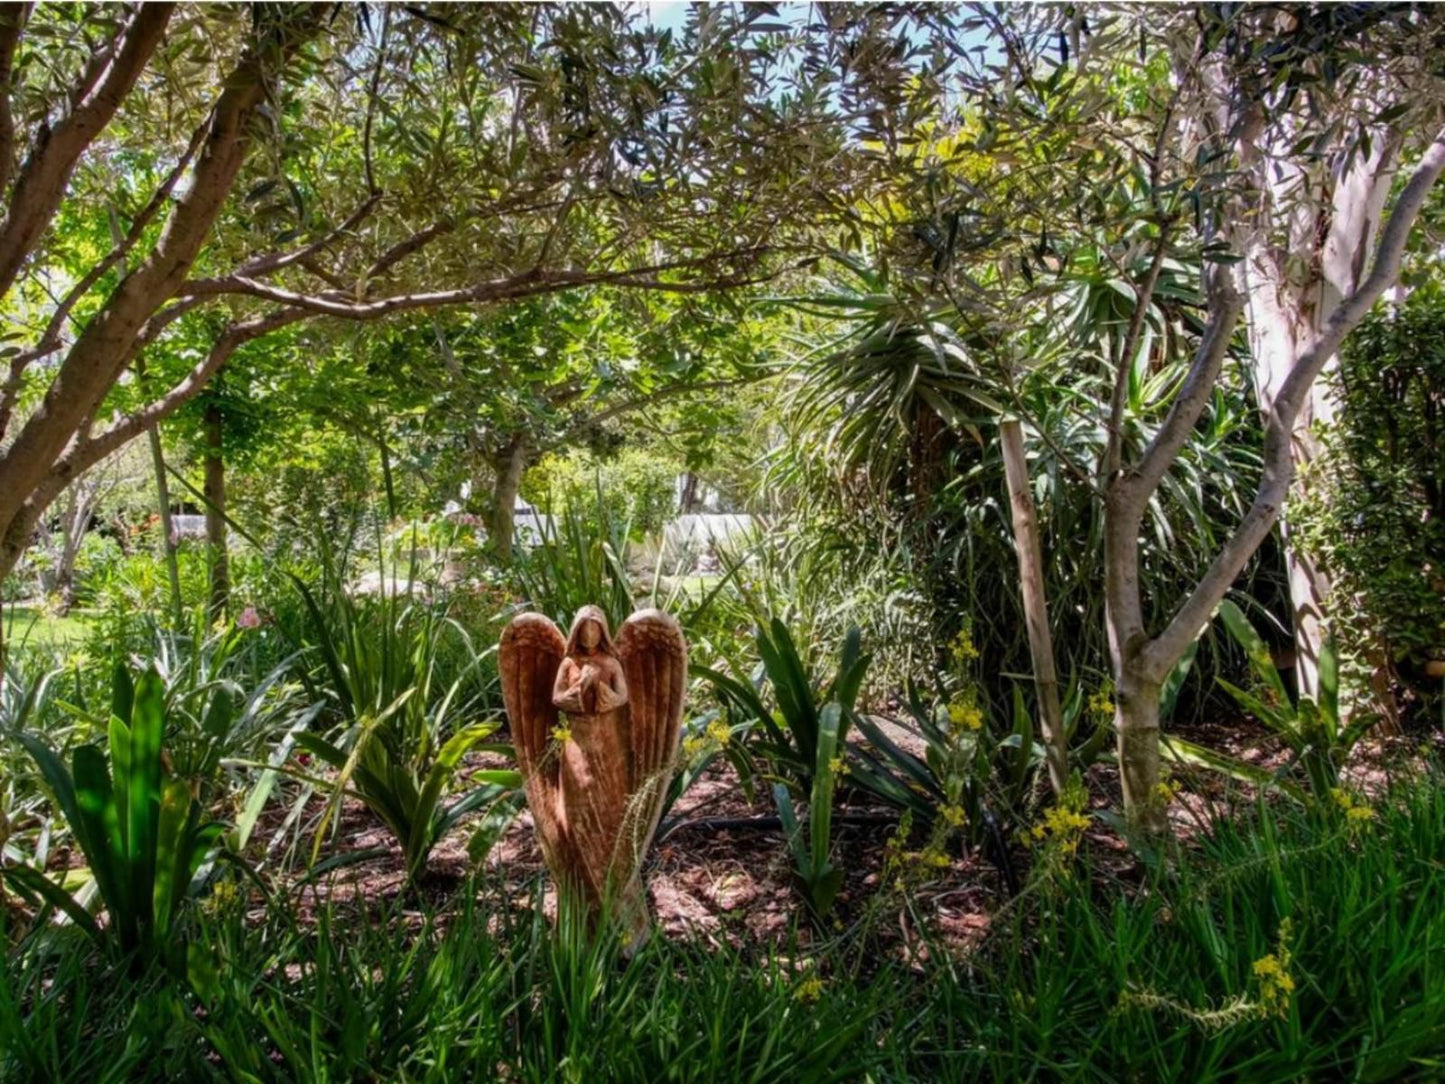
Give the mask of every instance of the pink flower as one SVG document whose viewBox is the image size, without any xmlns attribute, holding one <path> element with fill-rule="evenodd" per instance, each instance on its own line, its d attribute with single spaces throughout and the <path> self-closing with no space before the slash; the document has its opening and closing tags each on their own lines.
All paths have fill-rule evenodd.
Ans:
<svg viewBox="0 0 1445 1084">
<path fill-rule="evenodd" d="M 248 605 L 236 619 L 236 627 L 243 629 L 251 629 L 258 628 L 261 624 L 261 619 L 259 614 L 254 605 Z"/>
</svg>

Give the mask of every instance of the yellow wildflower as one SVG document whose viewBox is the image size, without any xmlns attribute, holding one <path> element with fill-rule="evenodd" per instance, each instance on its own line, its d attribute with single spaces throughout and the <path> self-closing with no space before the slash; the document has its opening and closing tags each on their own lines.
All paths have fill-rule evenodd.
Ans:
<svg viewBox="0 0 1445 1084">
<path fill-rule="evenodd" d="M 684 759 L 690 761 L 694 759 L 706 747 L 708 743 L 706 738 L 702 736 L 691 736 L 684 740 L 683 745 L 683 751 Z"/>
<path fill-rule="evenodd" d="M 1333 788 L 1330 793 L 1331 798 L 1334 803 L 1345 815 L 1348 822 L 1353 825 L 1359 825 L 1370 821 L 1375 818 L 1376 813 L 1373 807 L 1367 803 L 1358 801 L 1348 792 L 1340 788 Z"/>
<path fill-rule="evenodd" d="M 839 756 L 834 756 L 829 761 L 829 770 L 837 776 L 846 775 L 849 769 L 843 758 Z"/>
<path fill-rule="evenodd" d="M 949 705 L 948 711 L 950 723 L 956 728 L 965 731 L 979 731 L 983 725 L 983 716 L 979 708 L 972 701 L 955 701 Z"/>
<path fill-rule="evenodd" d="M 971 631 L 966 625 L 957 635 L 951 645 L 951 655 L 956 664 L 962 665 L 979 658 L 979 652 L 971 637 Z"/>
<path fill-rule="evenodd" d="M 239 888 L 231 881 L 227 880 L 221 880 L 216 882 L 212 888 L 209 896 L 202 905 L 204 910 L 213 915 L 226 911 L 240 902 L 242 898 Z"/>
<path fill-rule="evenodd" d="M 1116 706 L 1112 698 L 1112 684 L 1106 684 L 1089 698 L 1087 707 L 1090 714 L 1102 718 L 1112 718 L 1116 711 Z"/>
<path fill-rule="evenodd" d="M 1287 969 L 1288 957 L 1283 961 L 1273 952 L 1253 962 L 1252 971 L 1260 986 L 1260 1008 L 1263 1015 L 1286 1016 L 1295 984 Z"/>
<path fill-rule="evenodd" d="M 1084 832 L 1092 823 L 1090 818 L 1083 812 L 1086 800 L 1084 794 L 1071 790 L 1065 793 L 1059 804 L 1045 810 L 1042 821 L 1032 826 L 1030 833 L 1034 841 L 1041 842 L 1047 839 L 1051 849 L 1062 855 L 1070 856 L 1076 853 Z"/>
<path fill-rule="evenodd" d="M 731 736 L 731 729 L 725 721 L 718 719 L 714 719 L 706 726 L 705 737 L 720 747 L 726 747 L 729 743 Z"/>
<path fill-rule="evenodd" d="M 801 1002 L 809 1003 L 817 1001 L 821 995 L 824 987 L 823 980 L 813 974 L 796 985 L 793 992 L 794 999 Z"/>
<path fill-rule="evenodd" d="M 551 736 L 554 741 L 559 744 L 565 744 L 572 741 L 572 734 L 569 726 L 563 725 L 555 726 L 551 731 Z"/>
<path fill-rule="evenodd" d="M 951 828 L 961 828 L 967 823 L 967 814 L 961 806 L 954 804 L 943 807 L 942 814 L 945 821 Z"/>
</svg>

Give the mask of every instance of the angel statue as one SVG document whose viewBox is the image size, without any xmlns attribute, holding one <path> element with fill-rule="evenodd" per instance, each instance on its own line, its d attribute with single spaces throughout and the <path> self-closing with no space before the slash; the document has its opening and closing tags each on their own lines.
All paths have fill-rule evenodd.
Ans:
<svg viewBox="0 0 1445 1084">
<path fill-rule="evenodd" d="M 602 609 L 589 605 L 578 611 L 565 641 L 556 625 L 539 613 L 524 613 L 515 618 L 501 636 L 499 661 L 504 701 L 541 848 L 559 889 L 580 899 L 595 916 L 607 902 L 615 904 L 634 934 L 647 931 L 647 912 L 638 868 L 656 829 L 675 764 L 686 681 L 686 643 L 677 620 L 653 608 L 635 613 L 622 624 L 614 644 Z"/>
</svg>

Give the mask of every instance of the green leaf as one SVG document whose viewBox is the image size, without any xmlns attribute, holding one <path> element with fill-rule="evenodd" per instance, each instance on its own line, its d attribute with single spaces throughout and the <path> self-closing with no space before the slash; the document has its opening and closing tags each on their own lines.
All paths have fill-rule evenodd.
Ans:
<svg viewBox="0 0 1445 1084">
<path fill-rule="evenodd" d="M 440 800 L 461 759 L 472 746 L 481 741 L 497 729 L 497 723 L 488 722 L 470 725 L 456 732 L 443 746 L 430 768 L 411 817 L 410 837 L 402 841 L 408 858 L 409 873 L 416 875 L 435 841 L 434 833 L 437 825 Z"/>
<path fill-rule="evenodd" d="M 114 796 L 111 778 L 102 753 L 96 746 L 88 745 L 75 749 L 72 759 L 80 824 L 72 823 L 89 863 L 98 889 L 118 930 L 135 931 L 139 920 L 131 911 L 129 882 L 131 871 L 122 835 L 122 818 Z"/>
<path fill-rule="evenodd" d="M 164 727 L 164 681 L 153 667 L 144 673 L 136 686 L 130 733 L 130 770 L 127 784 L 128 820 L 129 877 L 133 911 L 137 916 L 151 913 L 156 872 L 156 835 L 161 803 L 161 743 Z"/>
<path fill-rule="evenodd" d="M 1224 600 L 1219 604 L 1218 613 L 1232 636 L 1245 651 L 1258 677 L 1267 684 L 1282 705 L 1290 703 L 1286 688 L 1275 667 L 1268 648 L 1238 606 L 1230 600 Z"/>
<path fill-rule="evenodd" d="M 24 865 L 0 867 L 0 877 L 23 889 L 36 893 L 52 906 L 60 910 L 97 942 L 103 942 L 103 933 L 93 918 L 63 887 L 55 883 L 39 871 Z"/>
<path fill-rule="evenodd" d="M 1334 636 L 1330 633 L 1325 639 L 1320 652 L 1318 677 L 1320 698 L 1319 707 L 1323 724 L 1327 729 L 1331 741 L 1336 740 L 1340 730 L 1339 703 L 1339 681 L 1338 658 Z"/>
<path fill-rule="evenodd" d="M 157 939 L 163 939 L 168 932 L 172 915 L 189 882 L 190 856 L 186 838 L 192 803 L 188 787 L 180 780 L 171 780 L 164 786 L 156 834 L 155 876 L 152 895 L 154 932 Z"/>
</svg>

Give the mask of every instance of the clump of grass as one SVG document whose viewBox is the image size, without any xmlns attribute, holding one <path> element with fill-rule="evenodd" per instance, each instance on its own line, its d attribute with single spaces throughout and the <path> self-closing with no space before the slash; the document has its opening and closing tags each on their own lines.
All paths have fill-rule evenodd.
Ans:
<svg viewBox="0 0 1445 1084">
<path fill-rule="evenodd" d="M 595 937 L 565 919 L 556 930 L 541 917 L 540 897 L 529 910 L 478 904 L 499 897 L 488 885 L 471 884 L 450 910 L 424 916 L 419 929 L 402 910 L 363 916 L 327 911 L 306 925 L 279 902 L 254 922 L 235 901 L 217 901 L 199 914 L 188 980 L 157 970 L 135 978 L 62 929 L 30 935 L 0 973 L 0 1079 L 506 1080 L 800 1080 L 1161 1079 L 1200 1080 L 1393 1079 L 1431 1074 L 1445 1039 L 1445 792 L 1433 776 L 1398 786 L 1366 820 L 1333 808 L 1270 810 L 1216 825 L 1197 850 L 1129 892 L 1082 868 L 1000 912 L 988 943 L 964 960 L 933 944 L 918 971 L 887 962 L 875 944 L 860 938 L 766 954 L 650 939 L 629 961 L 606 930 Z"/>
</svg>

